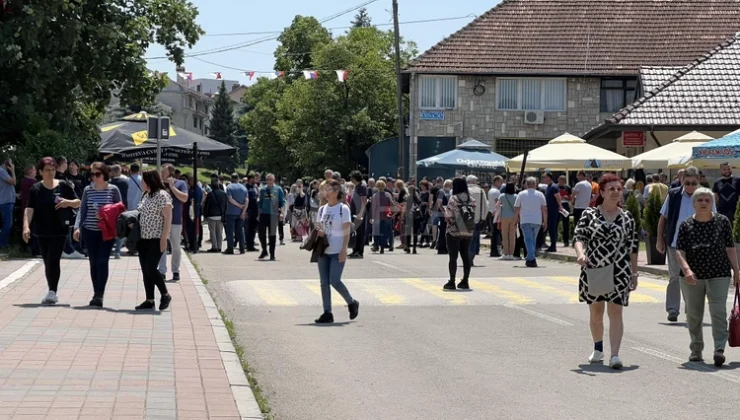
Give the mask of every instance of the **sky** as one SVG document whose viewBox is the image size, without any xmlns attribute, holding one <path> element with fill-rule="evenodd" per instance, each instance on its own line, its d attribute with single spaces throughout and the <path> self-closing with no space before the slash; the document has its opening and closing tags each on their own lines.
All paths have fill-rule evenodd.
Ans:
<svg viewBox="0 0 740 420">
<path fill-rule="evenodd" d="M 198 23 L 206 33 L 193 48 L 185 53 L 217 49 L 269 37 L 277 37 L 282 30 L 290 24 L 296 15 L 313 16 L 320 20 L 349 9 L 364 2 L 360 0 L 331 1 L 327 0 L 286 0 L 259 2 L 247 0 L 191 0 L 199 10 Z M 464 0 L 459 2 L 446 0 L 399 0 L 399 16 L 401 36 L 417 43 L 420 54 L 497 4 L 499 0 Z M 240 71 L 272 71 L 274 64 L 273 53 L 278 44 L 275 39 L 238 49 L 197 57 L 214 64 L 207 63 L 192 57 L 185 59 L 186 71 L 193 72 L 194 78 L 212 78 L 211 73 L 220 72 L 225 80 L 237 80 L 243 84 L 248 85 L 256 81 L 256 76 L 252 81 Z M 392 0 L 377 0 L 366 7 L 374 25 L 390 24 L 380 29 L 392 29 Z M 169 73 L 171 78 L 175 77 L 175 66 L 173 62 L 163 59 L 153 59 L 164 55 L 164 49 L 157 45 L 150 48 L 147 54 L 149 69 Z M 354 11 L 325 23 L 325 28 L 339 28 L 349 26 L 356 13 Z M 427 23 L 407 24 L 403 22 L 462 17 L 458 19 Z M 219 34 L 245 33 L 243 32 L 279 32 L 274 34 L 220 36 Z M 331 29 L 334 36 L 344 33 L 346 29 Z"/>
</svg>

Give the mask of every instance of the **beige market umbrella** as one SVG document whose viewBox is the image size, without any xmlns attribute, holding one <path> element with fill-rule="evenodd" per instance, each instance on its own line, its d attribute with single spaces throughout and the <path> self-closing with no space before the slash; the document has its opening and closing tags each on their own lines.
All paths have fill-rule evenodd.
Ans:
<svg viewBox="0 0 740 420">
<path fill-rule="evenodd" d="M 633 168 L 640 168 L 661 169 L 669 167 L 671 163 L 682 162 L 684 158 L 690 158 L 692 154 L 692 148 L 697 145 L 714 139 L 714 138 L 696 131 L 692 132 L 677 138 L 670 143 L 638 155 L 632 158 Z"/>
<path fill-rule="evenodd" d="M 545 145 L 530 151 L 527 156 L 526 170 L 548 169 L 557 170 L 577 170 L 598 171 L 627 169 L 632 167 L 631 159 L 610 151 L 590 144 L 580 137 L 566 133 L 548 142 L 549 143 Z M 520 154 L 507 162 L 507 168 L 511 171 L 520 170 L 524 156 Z"/>
</svg>

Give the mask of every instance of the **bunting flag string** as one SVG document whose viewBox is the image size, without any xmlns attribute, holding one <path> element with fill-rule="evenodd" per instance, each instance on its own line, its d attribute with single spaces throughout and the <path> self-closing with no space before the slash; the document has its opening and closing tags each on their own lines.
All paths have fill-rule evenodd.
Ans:
<svg viewBox="0 0 740 420">
<path fill-rule="evenodd" d="M 286 74 L 301 75 L 307 80 L 315 80 L 319 78 L 320 72 L 324 72 L 325 70 L 304 70 L 291 72 L 279 71 L 243 71 L 242 74 L 248 77 L 251 82 L 255 77 L 265 77 L 271 80 L 282 79 Z M 349 70 L 334 70 L 338 81 L 343 83 L 347 81 L 349 76 Z M 194 76 L 193 72 L 178 72 L 177 75 L 181 78 L 190 82 L 194 82 Z M 210 72 L 211 77 L 217 80 L 224 80 L 223 72 Z"/>
</svg>

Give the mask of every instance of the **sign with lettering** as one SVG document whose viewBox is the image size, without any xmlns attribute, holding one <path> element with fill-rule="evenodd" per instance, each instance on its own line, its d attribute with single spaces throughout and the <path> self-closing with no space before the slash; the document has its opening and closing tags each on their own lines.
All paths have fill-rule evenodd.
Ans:
<svg viewBox="0 0 740 420">
<path fill-rule="evenodd" d="M 623 132 L 622 141 L 623 147 L 645 147 L 645 133 L 640 131 L 635 131 L 631 132 Z"/>
<path fill-rule="evenodd" d="M 443 111 L 421 111 L 420 118 L 422 120 L 444 120 L 445 118 L 445 112 Z"/>
</svg>

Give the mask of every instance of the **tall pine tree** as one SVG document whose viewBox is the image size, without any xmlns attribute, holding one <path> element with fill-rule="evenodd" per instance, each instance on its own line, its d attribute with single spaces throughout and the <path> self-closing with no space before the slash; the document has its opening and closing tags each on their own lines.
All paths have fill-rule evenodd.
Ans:
<svg viewBox="0 0 740 420">
<path fill-rule="evenodd" d="M 239 153 L 239 146 L 237 142 L 236 134 L 238 127 L 234 117 L 234 108 L 223 81 L 217 95 L 211 112 L 210 129 L 209 138 L 236 148 L 232 163 L 234 167 L 238 166 L 240 162 Z M 227 168 L 230 170 L 234 168 Z"/>
<path fill-rule="evenodd" d="M 352 27 L 357 27 L 364 28 L 372 26 L 371 18 L 368 13 L 366 8 L 361 8 L 355 16 L 353 21 L 351 23 Z"/>
</svg>

